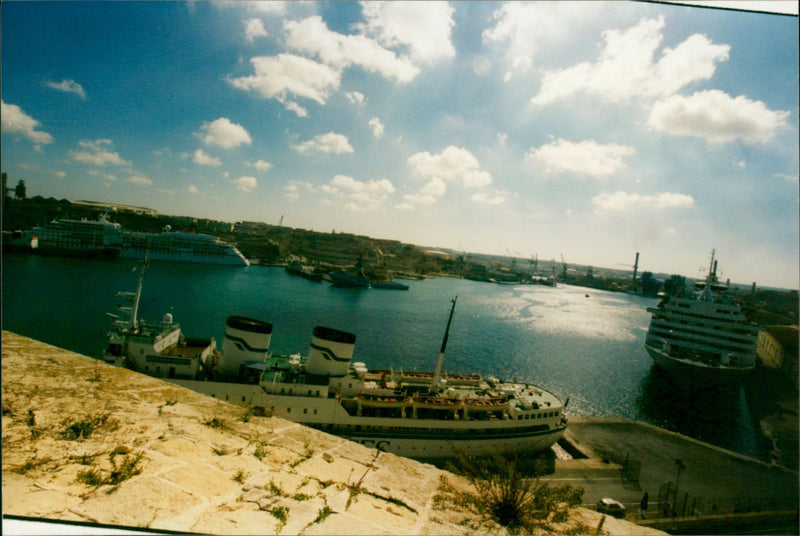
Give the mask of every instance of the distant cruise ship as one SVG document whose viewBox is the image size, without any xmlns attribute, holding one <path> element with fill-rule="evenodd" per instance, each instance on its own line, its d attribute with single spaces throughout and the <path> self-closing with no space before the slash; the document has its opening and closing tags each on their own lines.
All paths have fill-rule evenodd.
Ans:
<svg viewBox="0 0 800 536">
<path fill-rule="evenodd" d="M 171 232 L 168 227 L 163 233 L 127 232 L 123 234 L 123 243 L 120 258 L 149 259 L 149 260 L 248 266 L 249 262 L 234 245 L 223 241 L 216 237 L 210 235 L 185 232 Z"/>
<path fill-rule="evenodd" d="M 652 315 L 651 323 L 646 337 L 645 348 L 658 365 L 679 381 L 694 385 L 724 384 L 738 381 L 755 367 L 758 327 L 747 320 L 739 305 L 723 294 L 729 287 L 718 282 L 716 275 L 716 264 L 713 251 L 709 273 L 705 281 L 695 283 L 698 290 L 695 296 L 666 296 L 657 307 L 647 309 Z"/>
<path fill-rule="evenodd" d="M 22 233 L 20 237 L 13 239 L 9 245 L 11 249 L 46 255 L 83 257 L 100 257 L 115 258 L 120 254 L 123 244 L 123 233 L 119 224 L 110 222 L 104 215 L 97 220 L 79 220 L 57 219 Z"/>
</svg>

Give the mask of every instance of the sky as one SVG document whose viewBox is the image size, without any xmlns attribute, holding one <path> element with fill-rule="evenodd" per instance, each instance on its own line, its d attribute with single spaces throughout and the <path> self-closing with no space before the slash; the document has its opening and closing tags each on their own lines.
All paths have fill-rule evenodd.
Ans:
<svg viewBox="0 0 800 536">
<path fill-rule="evenodd" d="M 256 221 L 324 232 L 345 232 L 467 252 L 497 254 L 623 269 L 640 253 L 639 269 L 701 278 L 715 248 L 721 276 L 734 282 L 797 289 L 799 276 L 798 109 L 798 25 L 796 1 L 778 5 L 793 7 L 795 16 L 640 2 L 74 2 L 10 2 L 2 2 L 2 167 L 12 187 L 24 179 L 28 195 L 109 202 L 155 208 L 159 213 L 229 221 Z"/>
</svg>

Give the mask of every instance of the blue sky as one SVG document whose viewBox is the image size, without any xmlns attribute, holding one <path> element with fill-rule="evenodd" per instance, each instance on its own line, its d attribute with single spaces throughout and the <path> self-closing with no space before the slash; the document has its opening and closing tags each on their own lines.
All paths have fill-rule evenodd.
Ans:
<svg viewBox="0 0 800 536">
<path fill-rule="evenodd" d="M 29 195 L 147 206 L 162 213 L 232 221 L 260 221 L 328 232 L 333 230 L 477 252 L 516 255 L 619 268 L 641 253 L 640 269 L 698 277 L 715 247 L 723 276 L 737 282 L 798 288 L 798 22 L 794 16 L 630 2 L 391 2 L 239 2 L 11 2 L 2 5 L 2 168 L 12 186 L 25 179 Z"/>
</svg>

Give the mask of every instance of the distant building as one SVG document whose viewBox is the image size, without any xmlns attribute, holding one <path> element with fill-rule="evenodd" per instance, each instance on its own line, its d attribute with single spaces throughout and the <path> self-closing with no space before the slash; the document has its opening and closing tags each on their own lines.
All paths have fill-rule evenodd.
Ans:
<svg viewBox="0 0 800 536">
<path fill-rule="evenodd" d="M 73 201 L 72 204 L 90 208 L 97 208 L 114 212 L 124 212 L 143 215 L 154 216 L 158 216 L 158 212 L 156 210 L 144 207 L 132 206 L 114 203 L 97 202 L 80 200 L 81 201 Z"/>
<path fill-rule="evenodd" d="M 449 259 L 450 257 L 449 253 L 443 251 L 437 250 L 426 250 L 425 249 L 424 254 L 431 256 L 440 258 L 445 259 Z"/>
<path fill-rule="evenodd" d="M 796 377 L 798 373 L 798 326 L 766 326 L 759 334 L 757 354 L 764 366 L 773 369 L 781 369 Z"/>
</svg>

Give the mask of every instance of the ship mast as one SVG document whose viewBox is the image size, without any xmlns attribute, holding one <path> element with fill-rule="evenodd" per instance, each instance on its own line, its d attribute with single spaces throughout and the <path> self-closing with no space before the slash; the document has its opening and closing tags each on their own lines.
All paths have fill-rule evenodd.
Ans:
<svg viewBox="0 0 800 536">
<path fill-rule="evenodd" d="M 452 301 L 452 305 L 447 324 L 435 370 L 433 380 L 431 387 L 431 391 L 434 392 L 438 391 L 440 382 L 441 372 L 447 341 L 448 341 L 449 331 L 452 319 L 457 298 L 457 296 L 455 296 Z"/>
<path fill-rule="evenodd" d="M 130 316 L 129 330 L 136 331 L 138 324 L 138 312 L 141 294 L 143 286 L 143 281 L 146 269 L 148 265 L 148 260 L 146 257 L 143 262 L 133 303 Z M 149 252 L 147 256 L 149 256 Z"/>
</svg>

